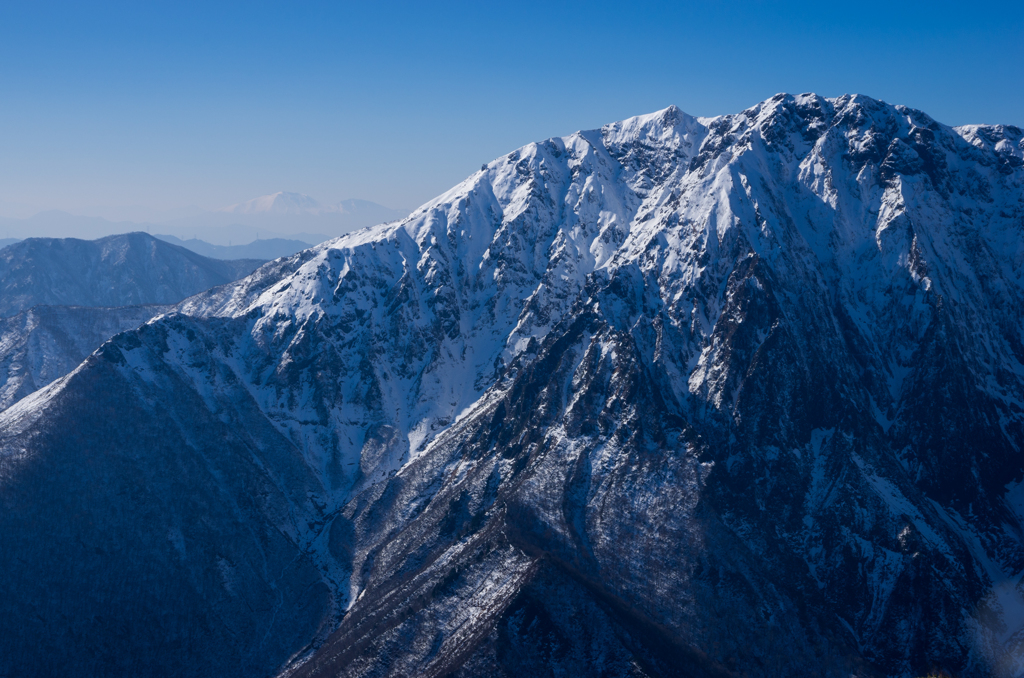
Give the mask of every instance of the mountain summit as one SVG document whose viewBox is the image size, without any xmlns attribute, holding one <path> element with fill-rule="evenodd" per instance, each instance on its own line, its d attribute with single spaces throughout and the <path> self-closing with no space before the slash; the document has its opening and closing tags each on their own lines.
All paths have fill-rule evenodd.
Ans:
<svg viewBox="0 0 1024 678">
<path fill-rule="evenodd" d="M 1024 668 L 1024 492 L 1024 132 L 1011 126 L 948 127 L 915 110 L 860 96 L 830 98 L 779 95 L 735 115 L 696 119 L 674 108 L 516 149 L 403 219 L 331 240 L 182 304 L 177 312 L 115 337 L 69 375 L 0 413 L 0 658 L 9 674 L 306 675 L 913 676 L 940 669 L 964 676 L 1018 676 Z"/>
<path fill-rule="evenodd" d="M 263 196 L 223 208 L 217 211 L 239 214 L 260 214 L 264 213 L 283 214 L 317 214 L 325 210 L 320 203 L 308 195 L 288 192 L 278 192 L 273 194 Z"/>
</svg>

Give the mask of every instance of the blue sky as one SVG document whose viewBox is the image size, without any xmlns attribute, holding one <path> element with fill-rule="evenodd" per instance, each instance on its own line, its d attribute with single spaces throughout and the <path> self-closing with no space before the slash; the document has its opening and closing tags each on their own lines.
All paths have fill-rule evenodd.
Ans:
<svg viewBox="0 0 1024 678">
<path fill-rule="evenodd" d="M 455 184 L 486 161 L 529 142 L 676 105 L 695 116 L 736 112 L 781 91 L 814 91 L 827 96 L 857 92 L 923 109 L 944 123 L 997 122 L 1024 125 L 1024 5 L 1020 2 L 715 2 L 548 2 L 535 2 L 48 3 L 0 2 L 0 213 L 49 208 L 88 213 L 110 205 L 217 207 L 279 190 L 305 192 L 325 202 L 353 197 L 410 209 Z"/>
</svg>

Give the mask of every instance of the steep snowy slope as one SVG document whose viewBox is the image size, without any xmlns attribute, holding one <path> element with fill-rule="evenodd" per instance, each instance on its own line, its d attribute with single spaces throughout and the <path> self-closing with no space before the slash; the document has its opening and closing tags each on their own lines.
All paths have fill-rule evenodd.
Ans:
<svg viewBox="0 0 1024 678">
<path fill-rule="evenodd" d="M 778 96 L 738 115 L 698 120 L 673 109 L 522 148 L 494 162 L 399 223 L 363 230 L 262 268 L 254 276 L 187 301 L 177 313 L 115 337 L 72 374 L 0 414 L 0 559 L 9 595 L 0 599 L 0 649 L 11 675 L 28 671 L 184 675 L 709 675 L 915 675 L 937 667 L 970 676 L 1018 675 L 1024 634 L 1024 525 L 1024 342 L 1024 134 L 1012 127 L 945 128 L 922 113 L 861 97 Z"/>
<path fill-rule="evenodd" d="M 146 304 L 172 304 L 194 294 L 237 279 L 252 272 L 263 261 L 253 260 L 224 261 L 206 258 L 188 250 L 159 240 L 145 233 L 129 233 L 89 241 L 74 239 L 30 238 L 0 250 L 0 316 L 10 316 L 39 304 L 107 307 Z"/>
</svg>

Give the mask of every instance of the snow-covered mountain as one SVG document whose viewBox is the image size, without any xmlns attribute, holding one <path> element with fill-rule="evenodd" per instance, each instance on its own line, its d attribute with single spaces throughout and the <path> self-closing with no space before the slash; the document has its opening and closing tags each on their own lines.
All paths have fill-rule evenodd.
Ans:
<svg viewBox="0 0 1024 678">
<path fill-rule="evenodd" d="M 108 307 L 147 304 L 174 304 L 189 296 L 247 275 L 264 262 L 260 260 L 226 261 L 204 257 L 189 250 L 157 239 L 145 233 L 127 233 L 91 241 L 75 239 L 31 238 L 0 249 L 0 316 L 10 316 L 40 304 Z"/>
<path fill-rule="evenodd" d="M 909 676 L 940 668 L 965 676 L 1018 676 L 1024 671 L 1024 493 L 1024 132 L 1011 126 L 945 127 L 921 112 L 859 96 L 779 95 L 737 115 L 694 119 L 675 108 L 528 146 L 496 160 L 401 222 L 365 229 L 265 266 L 241 281 L 189 299 L 174 313 L 114 337 L 73 372 L 0 414 L 0 571 L 0 663 L 11 673 L 199 675 L 744 675 Z"/>
<path fill-rule="evenodd" d="M 162 313 L 173 310 L 173 306 L 136 306 L 105 308 L 56 306 L 36 306 L 13 316 L 0 319 L 0 410 L 5 409 L 24 397 L 66 375 L 106 341 L 118 333 L 135 328 Z"/>
<path fill-rule="evenodd" d="M 146 234 L 134 233 L 108 237 L 99 241 L 32 239 L 6 256 L 0 255 L 0 288 L 5 292 L 0 307 L 4 314 L 20 311 L 9 317 L 0 317 L 0 411 L 70 372 L 103 343 L 120 332 L 133 329 L 156 316 L 173 310 L 171 303 L 243 276 L 263 262 L 259 259 L 221 261 L 194 255 L 186 248 L 170 247 Z M 148 303 L 161 300 L 165 305 L 115 305 L 126 301 Z M 282 247 L 281 241 L 272 241 L 269 247 Z M 54 303 L 91 304 L 87 305 L 45 305 Z"/>
<path fill-rule="evenodd" d="M 263 196 L 240 203 L 225 207 L 218 211 L 236 214 L 260 214 L 269 213 L 287 215 L 312 214 L 318 214 L 324 211 L 337 211 L 329 207 L 325 208 L 317 201 L 308 195 L 290 192 L 279 192 Z"/>
</svg>

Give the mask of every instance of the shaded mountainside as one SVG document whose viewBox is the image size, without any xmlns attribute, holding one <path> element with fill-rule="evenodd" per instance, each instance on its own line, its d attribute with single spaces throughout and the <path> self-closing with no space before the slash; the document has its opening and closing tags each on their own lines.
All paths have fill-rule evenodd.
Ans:
<svg viewBox="0 0 1024 678">
<path fill-rule="evenodd" d="M 90 354 L 117 333 L 137 327 L 156 316 L 172 310 L 172 306 L 137 306 L 108 308 L 37 306 L 13 316 L 0 319 L 0 410 L 5 409 L 18 400 L 64 376 L 74 369 Z"/>
<path fill-rule="evenodd" d="M 210 259 L 140 232 L 111 236 L 91 241 L 68 238 L 31 238 L 0 249 L 0 316 L 11 316 L 38 304 L 107 307 L 152 304 L 173 304 L 212 287 L 233 281 L 250 273 L 263 262 L 259 260 L 226 261 Z"/>
<path fill-rule="evenodd" d="M 46 239 L 27 240 L 25 246 L 7 256 L 3 285 L 12 293 L 3 306 L 9 310 L 30 304 L 28 310 L 0 319 L 0 410 L 72 371 L 93 351 L 118 332 L 135 328 L 158 315 L 173 310 L 173 305 L 109 306 L 119 300 L 152 300 L 175 301 L 249 274 L 261 261 L 257 260 L 218 261 L 193 256 L 181 248 L 168 248 L 142 232 L 91 241 Z M 35 305 L 40 299 L 48 301 L 75 300 L 99 306 L 59 306 Z"/>
<path fill-rule="evenodd" d="M 114 337 L 70 375 L 0 413 L 0 565 L 6 589 L 0 605 L 0 675 L 70 673 L 119 675 L 470 676 L 559 675 L 652 676 L 917 675 L 936 668 L 967 676 L 1017 676 L 1024 670 L 1024 491 L 1024 324 L 1024 134 L 1014 127 L 944 127 L 921 112 L 861 97 L 778 96 L 737 115 L 698 120 L 674 108 L 525 147 L 497 160 L 401 222 L 360 231 L 263 267 L 251 277 L 191 299 L 176 312 Z"/>
</svg>

